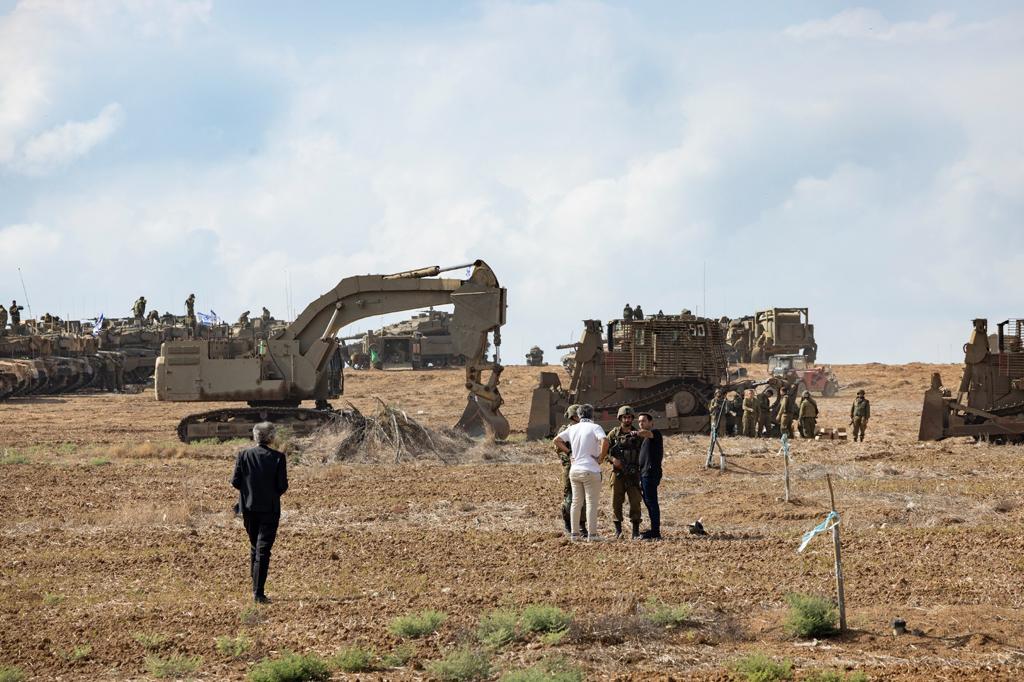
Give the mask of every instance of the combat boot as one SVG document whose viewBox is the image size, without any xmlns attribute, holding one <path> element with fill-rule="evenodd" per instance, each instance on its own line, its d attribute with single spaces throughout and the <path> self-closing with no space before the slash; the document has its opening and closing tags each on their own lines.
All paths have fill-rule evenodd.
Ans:
<svg viewBox="0 0 1024 682">
<path fill-rule="evenodd" d="M 563 508 L 562 512 L 562 516 L 566 533 L 571 535 L 571 522 L 569 512 Z"/>
<path fill-rule="evenodd" d="M 632 529 L 632 534 L 631 536 L 633 540 L 641 539 L 640 530 L 639 532 L 640 522 L 639 521 L 631 521 Z"/>
<path fill-rule="evenodd" d="M 622 521 L 614 521 L 615 533 L 615 538 L 617 539 L 621 538 L 622 534 Z"/>
</svg>

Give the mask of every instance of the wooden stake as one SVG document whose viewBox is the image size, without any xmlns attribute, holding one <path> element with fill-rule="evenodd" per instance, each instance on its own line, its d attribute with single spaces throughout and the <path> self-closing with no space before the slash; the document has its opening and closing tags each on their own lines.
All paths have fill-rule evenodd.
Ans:
<svg viewBox="0 0 1024 682">
<path fill-rule="evenodd" d="M 840 631 L 845 631 L 847 627 L 845 604 L 844 582 L 842 569 L 841 546 L 839 523 L 837 522 L 832 527 L 832 534 L 834 549 L 835 570 L 838 605 L 839 611 Z M 826 479 L 830 497 L 831 511 L 836 511 L 833 487 L 831 482 L 830 475 L 826 474 Z"/>
<path fill-rule="evenodd" d="M 785 493 L 784 502 L 789 503 L 790 501 L 790 480 L 788 463 L 789 465 L 789 453 L 788 436 L 783 433 L 782 440 L 782 446 L 780 450 L 784 458 L 784 477 Z"/>
</svg>

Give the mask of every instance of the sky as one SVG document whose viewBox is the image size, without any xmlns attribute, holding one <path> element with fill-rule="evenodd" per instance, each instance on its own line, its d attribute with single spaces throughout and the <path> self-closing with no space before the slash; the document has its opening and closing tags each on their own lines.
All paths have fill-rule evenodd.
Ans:
<svg viewBox="0 0 1024 682">
<path fill-rule="evenodd" d="M 649 312 L 689 310 L 734 317 L 769 307 L 809 306 L 823 363 L 959 361 L 974 317 L 1020 317 L 1024 245 L 1024 10 L 1015 2 L 772 3 L 640 1 L 293 3 L 203 0 L 0 0 L 0 302 L 27 298 L 34 311 L 75 318 L 126 316 L 140 294 L 157 310 L 183 313 L 185 296 L 228 319 L 266 304 L 278 318 L 297 311 L 346 276 L 486 260 L 509 292 L 502 360 L 517 364 L 535 343 L 557 361 L 556 344 L 577 340 L 584 319 L 617 317 L 627 301 Z M 345 331 L 359 331 L 384 321 L 374 318 Z"/>
</svg>

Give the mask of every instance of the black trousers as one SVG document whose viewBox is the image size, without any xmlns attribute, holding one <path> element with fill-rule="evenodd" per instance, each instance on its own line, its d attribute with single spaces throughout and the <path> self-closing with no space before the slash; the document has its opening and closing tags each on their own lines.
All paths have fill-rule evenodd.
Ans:
<svg viewBox="0 0 1024 682">
<path fill-rule="evenodd" d="M 647 507 L 652 535 L 660 536 L 660 506 L 658 496 L 658 487 L 663 476 L 659 473 L 647 476 L 642 476 L 640 480 L 644 502 Z"/>
<path fill-rule="evenodd" d="M 243 522 L 250 541 L 251 550 L 250 555 L 250 564 L 253 592 L 257 596 L 264 596 L 264 588 L 268 573 L 272 546 L 275 540 L 280 519 L 280 512 L 257 512 L 245 511 L 243 515 Z"/>
</svg>

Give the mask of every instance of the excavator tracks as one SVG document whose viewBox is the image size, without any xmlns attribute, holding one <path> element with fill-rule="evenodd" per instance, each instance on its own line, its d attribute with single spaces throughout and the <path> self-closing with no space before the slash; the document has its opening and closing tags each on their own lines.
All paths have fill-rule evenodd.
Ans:
<svg viewBox="0 0 1024 682">
<path fill-rule="evenodd" d="M 252 438 L 252 429 L 254 425 L 265 421 L 291 430 L 298 435 L 306 435 L 326 425 L 344 417 L 343 413 L 333 410 L 326 410 L 292 407 L 259 406 L 255 407 L 221 409 L 191 415 L 181 420 L 177 428 L 178 437 L 183 442 L 187 443 L 199 440 L 214 439 L 224 441 L 238 438 L 247 439 Z"/>
</svg>

